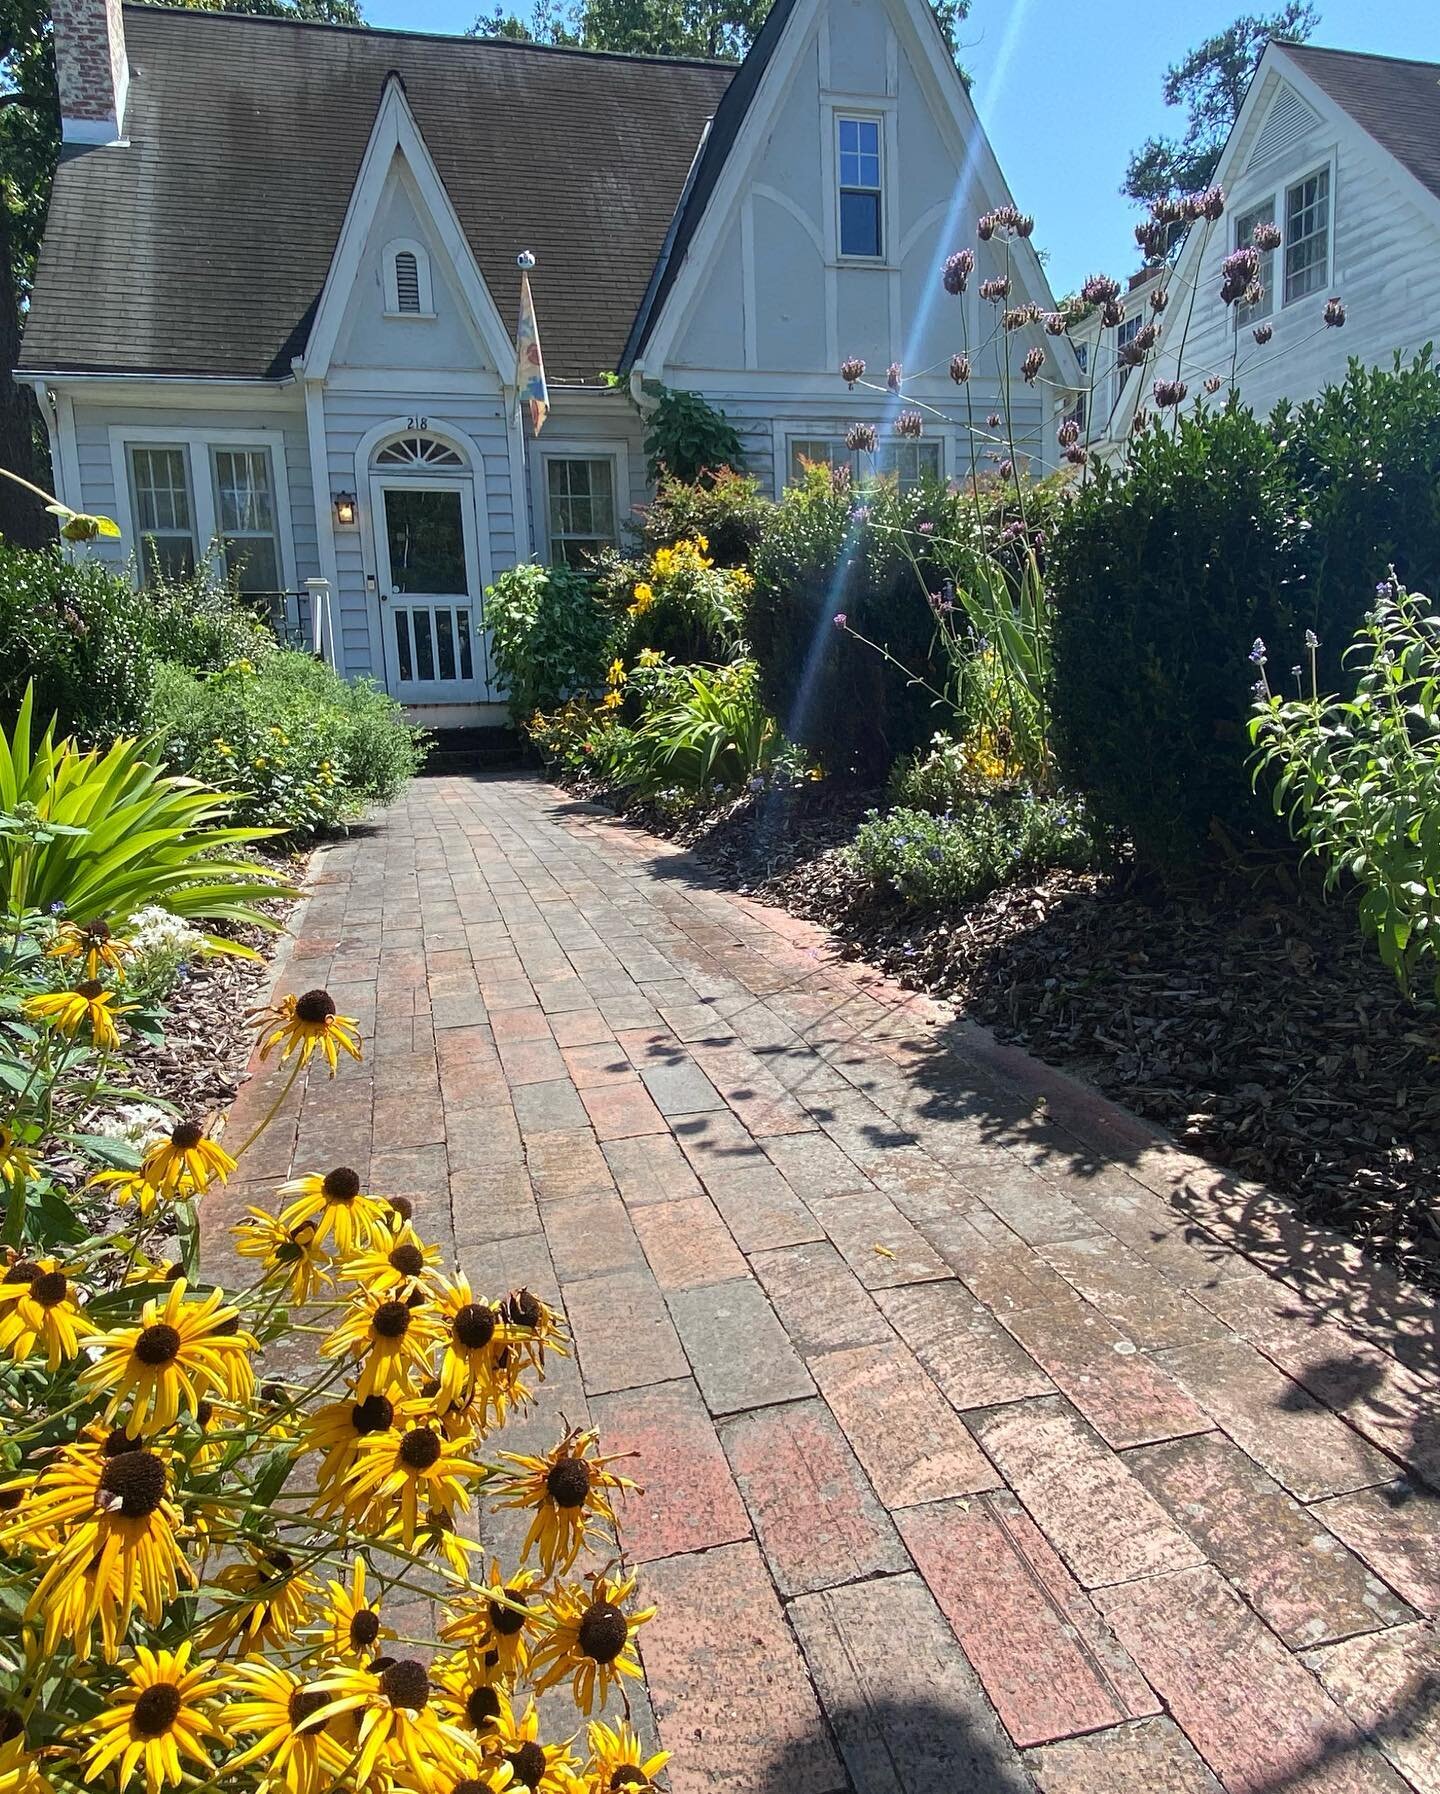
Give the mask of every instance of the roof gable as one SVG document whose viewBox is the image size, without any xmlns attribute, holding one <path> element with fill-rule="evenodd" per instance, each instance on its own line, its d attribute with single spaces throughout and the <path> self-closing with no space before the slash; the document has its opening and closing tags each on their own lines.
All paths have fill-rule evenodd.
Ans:
<svg viewBox="0 0 1440 1794">
<path fill-rule="evenodd" d="M 1440 200 L 1440 64 L 1326 49 L 1304 44 L 1283 43 L 1275 46 L 1291 64 L 1357 123 L 1435 198 Z"/>
</svg>

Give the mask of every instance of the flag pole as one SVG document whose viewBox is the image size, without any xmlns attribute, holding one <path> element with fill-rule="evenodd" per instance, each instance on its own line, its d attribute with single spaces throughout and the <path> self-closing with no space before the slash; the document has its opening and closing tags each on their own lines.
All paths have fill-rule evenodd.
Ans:
<svg viewBox="0 0 1440 1794">
<path fill-rule="evenodd" d="M 517 255 L 516 264 L 520 271 L 520 289 L 516 339 L 515 421 L 522 485 L 529 491 L 523 408 L 528 408 L 531 437 L 537 437 L 549 411 L 549 399 L 534 303 L 528 276 L 537 264 L 535 254 L 526 248 Z"/>
</svg>

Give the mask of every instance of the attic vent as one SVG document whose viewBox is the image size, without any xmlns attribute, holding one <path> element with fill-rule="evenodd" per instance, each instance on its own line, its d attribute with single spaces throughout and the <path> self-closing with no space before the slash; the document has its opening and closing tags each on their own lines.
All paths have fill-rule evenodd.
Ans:
<svg viewBox="0 0 1440 1794">
<path fill-rule="evenodd" d="M 434 437 L 423 435 L 408 435 L 395 440 L 383 447 L 375 456 L 376 465 L 417 467 L 438 466 L 464 466 L 462 458 L 456 450 Z"/>
<path fill-rule="evenodd" d="M 416 255 L 407 249 L 396 253 L 395 263 L 396 310 L 403 313 L 420 313 L 421 307 L 419 266 Z"/>
<path fill-rule="evenodd" d="M 1248 166 L 1254 167 L 1286 150 L 1308 131 L 1320 123 L 1319 114 L 1292 88 L 1287 85 L 1281 88 L 1272 104 L 1257 138 Z"/>
</svg>

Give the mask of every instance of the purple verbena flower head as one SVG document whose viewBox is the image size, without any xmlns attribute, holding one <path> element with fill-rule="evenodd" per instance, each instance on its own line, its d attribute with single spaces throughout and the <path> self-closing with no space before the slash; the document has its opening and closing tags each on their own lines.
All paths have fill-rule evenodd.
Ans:
<svg viewBox="0 0 1440 1794">
<path fill-rule="evenodd" d="M 1169 241 L 1170 225 L 1150 217 L 1134 226 L 1134 235 L 1137 245 L 1147 260 L 1156 259 L 1164 255 Z"/>
<path fill-rule="evenodd" d="M 1045 351 L 1037 346 L 1028 351 L 1021 364 L 1022 375 L 1026 383 L 1032 384 L 1039 374 L 1045 362 Z"/>
<path fill-rule="evenodd" d="M 918 438 L 923 434 L 924 423 L 921 412 L 910 410 L 901 412 L 896 419 L 895 426 L 896 433 L 901 437 Z"/>
<path fill-rule="evenodd" d="M 841 362 L 840 375 L 852 389 L 859 380 L 863 377 L 866 370 L 866 364 L 863 359 L 856 357 L 850 357 Z"/>
<path fill-rule="evenodd" d="M 1151 420 L 1149 410 L 1140 406 L 1135 413 L 1131 420 L 1130 431 L 1132 435 L 1139 435 L 1148 427 Z"/>
<path fill-rule="evenodd" d="M 1222 263 L 1221 299 L 1224 304 L 1229 305 L 1242 297 L 1258 275 L 1260 262 L 1259 251 L 1251 245 L 1244 245 L 1225 257 Z"/>
<path fill-rule="evenodd" d="M 903 374 L 902 363 L 898 362 L 893 362 L 887 367 L 886 380 L 887 389 L 893 393 L 899 392 Z"/>
<path fill-rule="evenodd" d="M 1076 443 L 1066 448 L 1064 452 L 1066 461 L 1076 465 L 1084 465 L 1088 459 L 1088 450 L 1084 445 Z"/>
<path fill-rule="evenodd" d="M 1260 221 L 1253 227 L 1251 242 L 1258 251 L 1268 253 L 1279 247 L 1282 240 L 1282 234 L 1276 225 L 1269 221 Z"/>
<path fill-rule="evenodd" d="M 1188 390 L 1184 381 L 1161 379 L 1153 383 L 1152 391 L 1156 405 L 1161 408 L 1180 405 L 1185 398 Z"/>
<path fill-rule="evenodd" d="M 947 258 L 942 275 L 942 283 L 946 292 L 957 297 L 966 291 L 969 278 L 974 271 L 975 261 L 973 250 L 967 247 Z"/>
<path fill-rule="evenodd" d="M 918 533 L 925 537 L 933 536 L 935 528 L 934 522 L 927 520 L 920 522 L 917 526 Z"/>
<path fill-rule="evenodd" d="M 949 367 L 950 377 L 957 384 L 964 384 L 970 379 L 971 365 L 968 355 L 958 353 L 951 356 Z"/>
<path fill-rule="evenodd" d="M 1079 441 L 1080 435 L 1080 426 L 1078 420 L 1073 417 L 1067 417 L 1061 423 L 1057 431 L 1057 441 L 1060 447 L 1065 448 L 1071 446 Z"/>
<path fill-rule="evenodd" d="M 853 452 L 874 453 L 878 445 L 877 431 L 871 423 L 857 422 L 851 426 L 847 433 L 846 440 L 847 448 Z"/>
<path fill-rule="evenodd" d="M 844 631 L 847 626 L 847 614 L 843 612 L 839 612 L 834 615 L 833 620 L 833 626 L 840 631 Z"/>
<path fill-rule="evenodd" d="M 1004 457 L 998 464 L 997 472 L 1002 480 L 1008 481 L 1014 475 L 1014 461 L 1008 457 Z"/>
<path fill-rule="evenodd" d="M 1253 308 L 1258 307 L 1265 297 L 1265 287 L 1257 280 L 1248 287 L 1243 297 L 1246 305 Z"/>
<path fill-rule="evenodd" d="M 1168 304 L 1168 290 L 1163 287 L 1157 287 L 1150 294 L 1148 303 L 1153 313 L 1159 314 L 1163 312 Z"/>
<path fill-rule="evenodd" d="M 1220 186 L 1212 186 L 1199 192 L 1187 196 L 1182 203 L 1188 216 L 1192 219 L 1204 218 L 1212 222 L 1217 220 L 1224 214 L 1226 195 Z"/>
<path fill-rule="evenodd" d="M 1263 346 L 1271 341 L 1274 333 L 1272 325 L 1267 322 L 1256 326 L 1252 332 L 1253 338 L 1257 345 Z"/>
<path fill-rule="evenodd" d="M 1346 321 L 1346 309 L 1342 300 L 1338 296 L 1328 299 L 1324 309 L 1324 320 L 1326 327 L 1335 328 L 1343 327 Z"/>
<path fill-rule="evenodd" d="M 1221 377 L 1217 375 L 1210 375 L 1203 381 L 1204 391 L 1211 396 L 1219 392 L 1223 383 Z"/>
<path fill-rule="evenodd" d="M 992 429 L 997 429 L 1003 424 L 1003 419 L 999 413 L 993 412 L 987 415 L 986 422 L 987 426 Z"/>
<path fill-rule="evenodd" d="M 981 298 L 994 303 L 999 303 L 1008 296 L 1011 283 L 1007 276 L 995 276 L 981 282 L 978 289 Z"/>
<path fill-rule="evenodd" d="M 1038 322 L 1041 316 L 1040 307 L 1031 302 L 1024 305 L 1005 311 L 1002 316 L 1002 328 L 1008 332 L 1016 330 Z"/>
<path fill-rule="evenodd" d="M 1121 292 L 1120 283 L 1107 275 L 1101 274 L 1092 274 L 1083 283 L 1079 295 L 1087 304 L 1104 305 L 1119 299 Z"/>
<path fill-rule="evenodd" d="M 1102 325 L 1108 328 L 1117 328 L 1124 320 L 1126 314 L 1123 302 L 1116 300 L 1108 302 L 1101 307 L 1101 317 Z"/>
<path fill-rule="evenodd" d="M 1044 315 L 1044 326 L 1047 334 L 1053 336 L 1060 336 L 1066 334 L 1068 327 L 1067 319 L 1061 311 L 1052 311 Z"/>
<path fill-rule="evenodd" d="M 997 224 L 996 215 L 992 212 L 988 212 L 977 220 L 976 231 L 977 237 L 982 241 L 988 242 L 993 238 Z"/>
</svg>

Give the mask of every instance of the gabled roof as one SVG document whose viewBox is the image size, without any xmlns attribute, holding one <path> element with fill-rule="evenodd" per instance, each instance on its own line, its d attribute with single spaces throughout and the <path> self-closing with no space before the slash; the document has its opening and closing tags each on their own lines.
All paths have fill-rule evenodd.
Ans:
<svg viewBox="0 0 1440 1794">
<path fill-rule="evenodd" d="M 516 43 L 311 25 L 285 20 L 127 5 L 123 15 L 132 72 L 123 146 L 68 151 L 58 170 L 20 366 L 27 369 L 279 377 L 302 350 L 389 73 L 400 73 L 408 100 L 507 330 L 514 332 L 518 302 L 517 251 L 532 248 L 539 263 L 532 280 L 551 379 L 589 379 L 618 364 L 704 131 L 736 73 L 732 64 L 604 55 Z"/>
<path fill-rule="evenodd" d="M 1276 47 L 1436 197 L 1440 196 L 1440 64 L 1330 49 L 1277 40 Z"/>
</svg>

